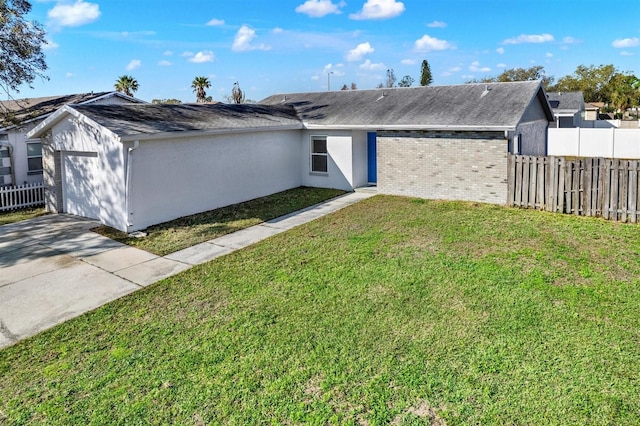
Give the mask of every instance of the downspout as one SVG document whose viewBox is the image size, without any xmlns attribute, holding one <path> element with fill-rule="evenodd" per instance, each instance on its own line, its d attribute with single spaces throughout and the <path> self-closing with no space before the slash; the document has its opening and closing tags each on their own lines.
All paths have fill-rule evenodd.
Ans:
<svg viewBox="0 0 640 426">
<path fill-rule="evenodd" d="M 132 218 L 133 214 L 130 210 L 131 188 L 131 181 L 132 163 L 133 157 L 132 155 L 133 151 L 139 147 L 139 140 L 135 140 L 133 146 L 128 148 L 127 155 L 126 185 L 125 194 L 125 202 L 127 219 L 127 228 L 132 227 L 133 223 Z M 129 229 L 127 229 L 128 233 Z"/>
</svg>

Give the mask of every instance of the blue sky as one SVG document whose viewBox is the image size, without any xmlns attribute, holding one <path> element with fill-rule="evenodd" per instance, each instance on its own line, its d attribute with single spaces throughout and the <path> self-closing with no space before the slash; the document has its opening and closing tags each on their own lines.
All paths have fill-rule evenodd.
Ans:
<svg viewBox="0 0 640 426">
<path fill-rule="evenodd" d="M 124 74 L 133 75 L 141 85 L 135 96 L 149 101 L 154 98 L 176 98 L 186 102 L 196 101 L 190 85 L 195 76 L 208 76 L 212 84 L 207 94 L 222 102 L 237 80 L 249 99 L 259 100 L 274 93 L 327 90 L 329 72 L 332 91 L 354 82 L 361 89 L 374 88 L 385 79 L 386 69 L 393 69 L 399 81 L 406 74 L 419 81 L 421 60 L 428 59 L 435 85 L 460 84 L 471 79 L 497 75 L 507 68 L 543 65 L 547 74 L 558 78 L 573 72 L 578 65 L 614 64 L 618 69 L 640 75 L 640 4 L 635 1 L 606 3 L 595 0 L 438 0 L 98 0 L 32 0 L 33 9 L 29 17 L 43 24 L 47 30 L 49 43 L 46 47 L 49 81 L 36 80 L 33 90 L 25 86 L 15 97 L 32 97 L 111 90 L 117 77 Z"/>
</svg>

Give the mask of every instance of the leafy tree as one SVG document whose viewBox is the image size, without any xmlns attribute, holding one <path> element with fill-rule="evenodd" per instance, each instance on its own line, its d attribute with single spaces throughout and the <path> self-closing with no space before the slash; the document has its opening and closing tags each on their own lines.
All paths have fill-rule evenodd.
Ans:
<svg viewBox="0 0 640 426">
<path fill-rule="evenodd" d="M 527 69 L 521 68 L 515 68 L 506 70 L 497 76 L 493 77 L 485 77 L 479 80 L 468 81 L 467 83 L 478 83 L 501 82 L 528 81 L 541 80 L 545 89 L 551 90 L 550 86 L 553 84 L 554 78 L 553 76 L 547 76 L 543 66 L 533 66 Z"/>
<path fill-rule="evenodd" d="M 610 65 L 590 66 L 579 65 L 576 69 L 573 74 L 565 76 L 559 79 L 556 85 L 548 90 L 555 91 L 566 92 L 575 91 L 582 91 L 586 102 L 607 102 L 609 99 L 609 88 L 607 87 L 614 76 L 620 72 L 611 63 Z"/>
<path fill-rule="evenodd" d="M 195 77 L 191 85 L 194 90 L 192 91 L 196 92 L 196 102 L 201 103 L 210 102 L 212 98 L 207 96 L 205 89 L 211 88 L 211 84 L 208 78 L 204 76 L 199 76 Z"/>
<path fill-rule="evenodd" d="M 114 86 L 117 92 L 121 92 L 129 96 L 133 96 L 133 93 L 137 91 L 139 87 L 137 80 L 133 77 L 129 75 L 123 75 L 119 77 Z"/>
<path fill-rule="evenodd" d="M 348 87 L 345 83 L 341 88 L 340 90 L 342 91 L 346 91 L 350 89 Z"/>
<path fill-rule="evenodd" d="M 376 87 L 377 89 L 381 89 L 386 87 L 385 86 L 383 83 L 379 83 Z"/>
<path fill-rule="evenodd" d="M 421 69 L 421 74 L 420 85 L 423 86 L 429 86 L 432 82 L 433 81 L 432 74 L 430 68 L 430 66 L 427 60 L 423 60 L 422 62 Z"/>
<path fill-rule="evenodd" d="M 386 87 L 388 88 L 393 88 L 397 80 L 393 69 L 388 69 L 386 75 Z"/>
<path fill-rule="evenodd" d="M 352 82 L 350 86 L 350 90 L 357 90 L 357 86 L 356 83 Z"/>
<path fill-rule="evenodd" d="M 47 67 L 41 47 L 45 43 L 45 32 L 41 25 L 35 21 L 28 21 L 25 16 L 31 11 L 31 2 L 24 0 L 1 0 L 0 5 L 0 88 L 9 95 L 11 91 L 19 92 L 19 85 L 26 84 L 30 86 L 37 76 L 47 80 L 47 77 L 43 74 Z"/>
<path fill-rule="evenodd" d="M 181 103 L 183 102 L 178 99 L 171 98 L 169 99 L 152 99 L 151 103 L 154 104 L 183 104 Z"/>
<path fill-rule="evenodd" d="M 232 89 L 232 96 L 233 102 L 237 104 L 241 104 L 243 103 L 245 99 L 245 95 L 243 91 L 241 89 L 238 82 L 235 82 Z"/>
<path fill-rule="evenodd" d="M 638 105 L 638 100 L 639 92 L 637 86 L 638 78 L 633 75 L 620 73 L 615 73 L 607 84 L 604 89 L 607 94 L 609 105 L 622 114 L 630 107 Z"/>
<path fill-rule="evenodd" d="M 411 76 L 407 75 L 405 75 L 400 81 L 398 84 L 398 87 L 410 87 L 413 83 L 415 81 Z"/>
</svg>

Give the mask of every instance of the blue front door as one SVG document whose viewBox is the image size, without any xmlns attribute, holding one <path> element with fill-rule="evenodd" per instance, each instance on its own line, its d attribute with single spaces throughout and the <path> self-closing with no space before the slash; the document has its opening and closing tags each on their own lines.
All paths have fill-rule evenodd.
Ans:
<svg viewBox="0 0 640 426">
<path fill-rule="evenodd" d="M 367 146 L 368 168 L 368 183 L 377 183 L 377 155 L 376 136 L 376 132 L 368 132 L 367 137 Z"/>
</svg>

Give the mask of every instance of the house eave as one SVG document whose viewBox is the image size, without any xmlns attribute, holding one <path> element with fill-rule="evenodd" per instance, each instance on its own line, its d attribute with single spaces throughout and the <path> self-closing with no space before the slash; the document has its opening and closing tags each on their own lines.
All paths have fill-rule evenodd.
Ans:
<svg viewBox="0 0 640 426">
<path fill-rule="evenodd" d="M 128 135 L 121 135 L 119 139 L 123 142 L 129 142 L 137 140 L 142 141 L 160 140 L 167 139 L 179 139 L 197 136 L 204 136 L 230 134 L 247 133 L 263 132 L 287 130 L 302 130 L 303 128 L 302 124 L 297 124 L 293 125 L 271 126 L 240 128 L 225 128 L 206 130 L 184 131 L 165 132 L 145 134 L 141 133 Z"/>
<path fill-rule="evenodd" d="M 326 125 L 306 124 L 305 122 L 304 128 L 310 130 L 354 130 L 377 131 L 436 131 L 513 131 L 517 128 L 514 126 L 489 126 L 467 125 Z"/>
</svg>

